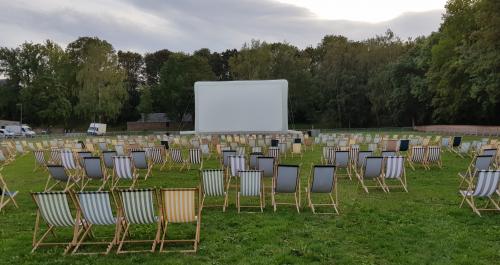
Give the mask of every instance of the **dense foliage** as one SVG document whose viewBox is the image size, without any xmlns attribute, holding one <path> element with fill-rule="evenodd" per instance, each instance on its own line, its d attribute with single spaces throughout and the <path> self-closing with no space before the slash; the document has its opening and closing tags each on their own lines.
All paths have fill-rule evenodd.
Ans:
<svg viewBox="0 0 500 265">
<path fill-rule="evenodd" d="M 291 123 L 315 124 L 325 127 L 409 126 L 413 124 L 453 123 L 496 124 L 500 121 L 500 2 L 495 0 L 449 0 L 440 29 L 428 36 L 410 40 L 401 40 L 388 30 L 386 34 L 362 41 L 353 41 L 341 36 L 328 35 L 315 47 L 300 49 L 287 43 L 268 43 L 254 40 L 237 50 L 227 50 L 221 53 L 211 51 L 205 48 L 190 54 L 161 50 L 143 55 L 128 51 L 115 51 L 110 43 L 96 38 L 83 37 L 69 44 L 65 51 L 51 40 L 41 44 L 25 43 L 14 49 L 0 47 L 0 73 L 7 77 L 6 82 L 0 84 L 0 119 L 19 119 L 19 102 L 24 106 L 24 120 L 35 125 L 56 125 L 73 126 L 91 119 L 117 123 L 139 119 L 141 112 L 167 112 L 172 120 L 180 121 L 184 114 L 194 112 L 193 83 L 199 80 L 287 79 L 289 83 L 289 118 Z"/>
</svg>

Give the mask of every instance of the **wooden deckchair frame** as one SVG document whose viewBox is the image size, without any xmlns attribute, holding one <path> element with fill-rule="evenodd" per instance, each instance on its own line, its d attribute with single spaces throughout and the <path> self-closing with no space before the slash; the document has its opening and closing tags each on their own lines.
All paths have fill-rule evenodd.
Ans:
<svg viewBox="0 0 500 265">
<path fill-rule="evenodd" d="M 413 170 L 417 169 L 416 168 L 416 163 L 420 163 L 426 170 L 425 160 L 427 156 L 428 150 L 426 147 L 422 146 L 415 146 L 410 148 L 410 154 L 408 159 L 406 159 L 406 160 L 412 169 Z M 423 149 L 422 160 L 423 161 L 419 162 L 413 161 L 414 153 L 414 147 L 419 147 L 419 149 Z M 414 164 L 415 162 L 415 166 Z"/>
<path fill-rule="evenodd" d="M 386 178 L 386 172 L 387 158 L 384 158 L 382 172 L 382 183 L 384 186 L 388 194 L 390 192 L 390 188 L 401 188 L 406 192 L 408 192 L 407 185 L 406 171 L 405 162 L 406 158 L 404 157 L 403 156 L 402 170 L 401 177 L 397 178 L 401 185 L 388 185 L 386 181 L 387 180 L 392 180 L 392 178 Z"/>
<path fill-rule="evenodd" d="M 80 191 L 84 191 L 85 188 L 93 187 L 97 187 L 99 189 L 96 191 L 101 191 L 106 185 L 110 177 L 107 173 L 107 169 L 104 164 L 101 157 L 89 157 L 87 158 L 94 159 L 99 159 L 100 163 L 101 171 L 103 176 L 102 183 L 100 186 L 87 186 L 91 181 L 95 181 L 97 179 L 89 177 L 88 178 L 87 170 L 85 165 L 82 165 L 83 173 L 84 173 L 81 179 L 82 181 L 81 187 Z M 82 159 L 85 161 L 85 158 Z"/>
<path fill-rule="evenodd" d="M 259 201 L 259 205 L 241 205 L 241 198 L 240 194 L 241 182 L 241 175 L 238 179 L 238 180 L 236 187 L 237 191 L 237 196 L 236 201 L 238 212 L 239 213 L 241 212 L 241 208 L 260 208 L 260 212 L 263 212 L 265 195 L 264 194 L 264 182 L 263 171 L 260 171 L 260 190 Z M 250 212 L 244 211 L 247 213 L 257 213 L 255 212 Z M 257 170 L 248 170 L 251 171 L 259 171 Z M 252 196 L 250 197 L 254 197 L 256 196 Z"/>
<path fill-rule="evenodd" d="M 379 176 L 377 177 L 371 178 L 368 180 L 375 180 L 377 185 L 369 185 L 369 186 L 364 183 L 365 179 L 364 176 L 366 169 L 367 164 L 366 160 L 365 163 L 363 167 L 360 172 L 361 173 L 356 173 L 356 175 L 359 181 L 359 183 L 367 194 L 369 192 L 368 188 L 380 188 L 385 192 L 383 193 L 387 192 L 383 183 L 383 175 L 384 169 L 383 164 L 384 160 L 382 159 L 381 171 Z M 367 160 L 370 158 L 368 157 L 365 159 Z"/>
<path fill-rule="evenodd" d="M 6 182 L 5 181 L 1 172 L 3 168 L 0 168 L 0 193 L 1 191 L 0 198 L 0 213 L 4 207 L 10 202 L 12 202 L 16 208 L 20 208 L 15 200 L 15 197 L 18 193 L 18 191 L 12 192 L 9 189 Z"/>
<path fill-rule="evenodd" d="M 67 191 L 71 189 L 75 184 L 78 188 L 79 186 L 77 182 L 67 171 L 62 165 L 47 165 L 47 172 L 49 173 L 44 190 L 46 192 L 51 191 L 54 187 L 58 185 L 62 188 L 63 188 L 63 191 Z M 59 180 L 52 177 L 52 175 L 48 169 L 48 168 L 53 166 L 62 167 L 64 171 L 65 171 L 68 178 L 64 185 L 63 183 L 65 182 Z M 49 187 L 49 183 L 52 181 L 56 182 Z"/>
<path fill-rule="evenodd" d="M 218 204 L 213 204 L 205 205 L 205 200 L 207 196 L 206 195 L 204 191 L 203 170 L 199 170 L 200 186 L 200 193 L 201 199 L 200 210 L 201 210 L 205 207 L 209 208 L 212 207 L 222 207 L 224 213 L 228 206 L 228 202 L 229 188 L 230 183 L 225 176 L 224 170 L 222 169 L 221 169 L 223 176 L 224 197 L 224 201 L 222 205 Z"/>
<path fill-rule="evenodd" d="M 461 194 L 463 198 L 459 207 L 461 208 L 462 207 L 464 202 L 466 202 L 477 215 L 481 216 L 481 211 L 496 211 L 500 212 L 500 199 L 497 203 L 492 197 L 492 196 L 486 196 L 487 199 L 483 207 L 484 208 L 478 208 L 475 198 L 473 195 L 475 187 L 474 182 L 473 184 L 472 181 L 468 183 L 468 188 L 464 191 L 468 194 L 464 194 L 460 193 Z M 500 196 L 499 188 L 497 188 L 495 192 L 493 194 L 494 196 L 495 193 Z M 492 208 L 488 208 L 489 204 L 491 203 L 493 207 Z"/>
<path fill-rule="evenodd" d="M 327 193 L 330 200 L 330 203 L 313 203 L 312 196 L 311 197 L 312 192 L 311 192 L 313 180 L 314 180 L 314 166 L 312 163 L 308 179 L 308 185 L 306 189 L 305 190 L 307 195 L 308 205 L 311 210 L 314 214 L 324 214 L 328 215 L 331 214 L 335 214 L 339 215 L 338 204 L 337 178 L 336 175 L 336 167 L 332 165 L 326 165 L 334 168 L 333 183 L 333 187 L 331 191 Z M 334 210 L 333 212 L 325 212 L 317 213 L 315 207 L 318 206 L 332 206 Z"/>
<path fill-rule="evenodd" d="M 426 149 L 423 161 L 423 163 L 422 163 L 425 169 L 430 170 L 432 164 L 436 164 L 441 170 L 442 166 L 442 160 L 441 147 L 439 146 L 427 146 Z M 438 148 L 440 153 L 439 155 L 439 159 L 435 161 L 430 161 L 430 150 L 434 148 Z"/>
<path fill-rule="evenodd" d="M 300 180 L 300 171 L 301 165 L 296 166 L 298 167 L 296 179 L 296 185 L 295 192 L 293 192 L 295 201 L 294 203 L 286 202 L 277 202 L 276 199 L 276 195 L 279 194 L 291 194 L 289 193 L 277 193 L 276 190 L 277 179 L 279 171 L 278 170 L 280 166 L 278 164 L 276 170 L 276 174 L 272 179 L 272 188 L 271 195 L 272 203 L 274 210 L 275 213 L 277 209 L 277 205 L 292 205 L 296 206 L 296 209 L 298 213 L 300 213 L 301 201 L 301 194 L 300 189 L 301 191 Z M 281 165 L 282 166 L 290 166 L 288 165 Z"/>
<path fill-rule="evenodd" d="M 113 166 L 112 185 L 111 189 L 122 188 L 122 187 L 133 188 L 138 183 L 139 175 L 138 175 L 132 159 L 130 156 L 130 164 L 132 175 L 132 179 L 128 179 L 120 178 L 116 172 L 116 166 L 114 165 L 115 161 L 114 157 L 113 159 Z M 123 181 L 127 181 L 131 180 L 132 182 L 130 186 L 118 186 L 118 185 L 121 179 Z"/>
<path fill-rule="evenodd" d="M 169 189 L 161 189 L 159 194 L 160 198 L 159 203 L 160 201 L 161 213 L 161 218 L 163 226 L 162 236 L 160 240 L 159 239 L 160 247 L 159 252 L 174 252 L 189 253 L 193 253 L 197 252 L 198 245 L 200 241 L 201 219 L 201 210 L 200 203 L 199 188 L 171 188 Z M 167 218 L 165 200 L 164 193 L 168 191 L 193 191 L 195 196 L 195 212 L 197 212 L 196 221 L 196 233 L 194 239 L 182 239 L 170 240 L 166 239 L 167 233 L 168 222 Z M 164 250 L 164 247 L 169 243 L 186 243 L 191 241 L 193 244 L 193 249 L 173 250 Z"/>
</svg>

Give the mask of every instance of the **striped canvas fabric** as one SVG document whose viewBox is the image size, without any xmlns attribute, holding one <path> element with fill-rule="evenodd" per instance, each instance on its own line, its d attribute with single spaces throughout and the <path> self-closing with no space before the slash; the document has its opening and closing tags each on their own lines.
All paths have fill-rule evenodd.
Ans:
<svg viewBox="0 0 500 265">
<path fill-rule="evenodd" d="M 41 192 L 37 193 L 33 193 L 34 196 L 41 214 L 44 220 L 50 225 L 61 227 L 68 227 L 74 225 L 75 221 L 71 214 L 67 198 L 67 193 L 63 192 Z"/>
<path fill-rule="evenodd" d="M 469 152 L 471 144 L 470 142 L 464 142 L 460 147 L 459 152 L 463 154 L 465 154 Z"/>
<path fill-rule="evenodd" d="M 73 152 L 69 150 L 61 150 L 61 155 L 62 165 L 63 165 L 65 169 L 72 170 L 76 169 L 78 168 L 78 164 L 76 162 L 74 158 Z"/>
<path fill-rule="evenodd" d="M 237 176 L 239 171 L 246 170 L 246 166 L 245 157 L 241 155 L 237 155 L 235 156 L 229 156 L 229 162 L 230 166 L 231 176 Z"/>
<path fill-rule="evenodd" d="M 427 157 L 427 161 L 430 162 L 435 162 L 440 160 L 441 148 L 442 147 L 436 146 L 429 146 L 427 152 L 428 152 Z"/>
<path fill-rule="evenodd" d="M 100 225 L 111 225 L 116 223 L 116 219 L 113 215 L 110 200 L 110 195 L 108 191 L 90 191 L 88 192 L 81 192 L 77 193 L 79 200 L 79 205 L 85 220 L 91 224 Z"/>
<path fill-rule="evenodd" d="M 180 149 L 170 149 L 169 151 L 171 160 L 176 163 L 183 163 L 184 161 L 182 157 L 182 154 Z"/>
<path fill-rule="evenodd" d="M 39 165 L 43 166 L 47 164 L 46 163 L 44 151 L 40 150 L 36 150 L 32 153 L 34 153 L 36 163 Z"/>
<path fill-rule="evenodd" d="M 209 196 L 223 196 L 224 194 L 224 171 L 221 169 L 209 170 L 211 169 L 207 170 L 203 170 L 202 173 L 202 177 L 203 191 L 204 195 Z"/>
<path fill-rule="evenodd" d="M 50 153 L 50 157 L 51 163 L 56 164 L 61 164 L 61 151 L 57 148 L 52 148 Z"/>
<path fill-rule="evenodd" d="M 115 150 L 117 154 L 117 155 L 122 156 L 126 155 L 125 154 L 125 150 L 123 145 L 115 145 Z"/>
<path fill-rule="evenodd" d="M 149 155 L 151 159 L 154 164 L 163 164 L 164 162 L 164 155 L 165 151 L 164 146 L 156 146 L 148 149 L 149 151 Z"/>
<path fill-rule="evenodd" d="M 127 222 L 134 224 L 146 224 L 155 223 L 159 218 L 155 215 L 154 202 L 154 191 L 151 189 L 137 189 L 135 190 L 121 190 L 120 195 L 124 213 Z"/>
<path fill-rule="evenodd" d="M 412 148 L 412 154 L 410 158 L 412 162 L 423 162 L 425 154 L 425 147 L 419 146 L 415 146 L 413 147 Z"/>
<path fill-rule="evenodd" d="M 403 173 L 404 167 L 404 157 L 402 156 L 389 156 L 385 158 L 386 162 L 385 167 L 385 178 L 392 179 L 397 179 L 401 178 Z"/>
<path fill-rule="evenodd" d="M 238 146 L 236 149 L 236 154 L 239 155 L 245 155 L 246 151 L 246 148 L 243 146 Z"/>
<path fill-rule="evenodd" d="M 250 170 L 248 171 L 240 171 L 240 195 L 245 196 L 260 196 L 261 190 L 262 171 Z"/>
<path fill-rule="evenodd" d="M 478 176 L 478 180 L 474 192 L 468 191 L 461 191 L 461 193 L 467 196 L 482 197 L 489 197 L 495 193 L 498 188 L 500 177 L 500 170 L 480 170 Z"/>
<path fill-rule="evenodd" d="M 270 147 L 268 150 L 268 156 L 273 157 L 277 160 L 279 160 L 280 152 L 280 151 L 279 147 Z"/>
<path fill-rule="evenodd" d="M 355 163 L 355 160 L 358 158 L 359 148 L 360 150 L 359 145 L 351 145 L 349 149 L 349 156 L 351 163 Z"/>
<path fill-rule="evenodd" d="M 192 222 L 196 221 L 195 208 L 195 203 L 196 189 L 182 190 L 177 190 L 162 190 L 163 201 L 164 205 L 164 212 L 167 222 L 176 223 L 183 223 Z"/>
<path fill-rule="evenodd" d="M 114 170 L 118 178 L 127 179 L 132 179 L 133 177 L 133 173 L 131 157 L 127 156 L 115 156 L 113 157 L 114 165 Z"/>
<path fill-rule="evenodd" d="M 195 148 L 197 149 L 189 149 L 189 156 L 190 160 L 189 160 L 191 164 L 200 164 L 202 162 L 202 158 L 201 149 Z"/>
</svg>

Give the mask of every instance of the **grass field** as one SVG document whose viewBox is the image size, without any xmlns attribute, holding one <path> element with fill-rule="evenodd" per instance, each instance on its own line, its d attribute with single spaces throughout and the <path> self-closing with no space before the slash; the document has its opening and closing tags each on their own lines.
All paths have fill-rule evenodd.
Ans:
<svg viewBox="0 0 500 265">
<path fill-rule="evenodd" d="M 99 256 L 62 256 L 63 248 L 42 248 L 30 255 L 33 226 L 35 221 L 35 205 L 29 195 L 29 191 L 42 191 L 47 175 L 41 172 L 33 173 L 34 159 L 32 153 L 18 158 L 13 164 L 6 166 L 2 172 L 11 190 L 20 190 L 17 199 L 20 209 L 9 206 L 0 213 L 0 264 L 214 264 L 500 264 L 500 213 L 486 213 L 480 218 L 467 207 L 459 208 L 458 181 L 457 173 L 466 169 L 471 158 L 463 159 L 447 151 L 443 155 L 443 168 L 427 171 L 420 167 L 415 172 L 407 167 L 409 193 L 396 191 L 386 194 L 379 190 L 372 190 L 368 195 L 353 181 L 341 179 L 338 184 L 341 215 L 314 215 L 305 206 L 299 215 L 292 206 L 281 206 L 276 213 L 272 211 L 270 196 L 266 197 L 267 206 L 262 214 L 238 213 L 235 206 L 235 191 L 231 190 L 229 207 L 224 214 L 220 208 L 205 208 L 202 215 L 201 240 L 197 254 L 152 253 Z M 152 177 L 139 183 L 139 187 L 195 187 L 200 183 L 197 170 L 179 172 L 175 170 L 160 172 L 154 169 Z M 321 156 L 320 146 L 304 154 L 303 159 L 287 157 L 283 163 L 302 163 L 301 176 L 302 187 L 305 187 L 311 163 L 319 163 Z M 170 230 L 176 237 L 193 235 L 195 227 L 178 225 Z M 134 238 L 154 236 L 155 228 L 140 227 L 131 232 Z M 70 240 L 70 229 L 57 232 L 59 240 Z M 214 159 L 205 162 L 205 168 L 217 168 L 218 162 Z M 113 229 L 99 229 L 98 235 L 111 234 Z M 305 194 L 302 192 L 302 204 L 305 205 Z"/>
</svg>

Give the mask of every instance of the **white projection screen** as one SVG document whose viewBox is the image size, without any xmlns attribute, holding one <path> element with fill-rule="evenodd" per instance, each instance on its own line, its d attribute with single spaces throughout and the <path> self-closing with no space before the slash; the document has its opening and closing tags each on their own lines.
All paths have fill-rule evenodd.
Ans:
<svg viewBox="0 0 500 265">
<path fill-rule="evenodd" d="M 196 82 L 194 86 L 195 100 L 195 133 L 201 133 L 260 132 L 264 133 L 269 132 L 286 132 L 288 129 L 288 114 L 287 110 L 288 90 L 288 84 L 287 80 L 264 80 L 262 81 L 228 81 Z"/>
</svg>

